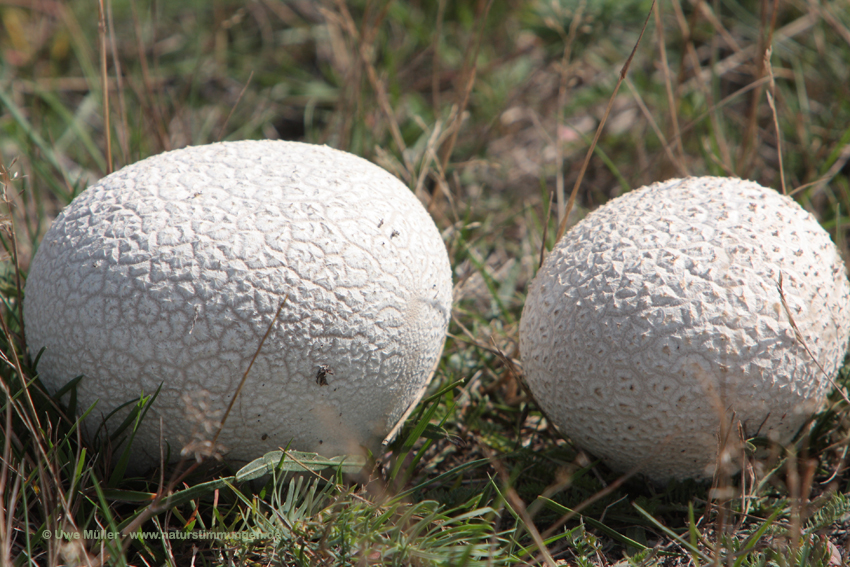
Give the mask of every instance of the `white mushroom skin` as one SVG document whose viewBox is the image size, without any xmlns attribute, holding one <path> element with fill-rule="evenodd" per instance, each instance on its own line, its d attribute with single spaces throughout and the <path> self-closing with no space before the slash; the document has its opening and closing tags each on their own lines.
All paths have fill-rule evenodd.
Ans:
<svg viewBox="0 0 850 567">
<path fill-rule="evenodd" d="M 45 349 L 36 369 L 45 385 L 54 392 L 77 375 L 85 375 L 78 387 L 78 408 L 99 401 L 87 424 L 90 433 L 117 406 L 163 387 L 134 442 L 132 468 L 160 463 L 160 426 L 173 460 L 191 439 L 210 439 L 282 301 L 286 302 L 247 378 L 219 439 L 233 460 L 250 460 L 281 446 L 333 456 L 373 449 L 423 394 L 441 354 L 451 310 L 451 269 L 444 244 L 434 222 L 413 194 L 395 177 L 364 159 L 326 147 L 280 141 L 244 141 L 186 148 L 151 157 L 113 173 L 79 195 L 57 218 L 45 236 L 31 266 L 24 305 L 28 345 L 32 356 Z M 114 431 L 119 418 L 109 422 Z"/>
<path fill-rule="evenodd" d="M 550 253 L 531 286 L 521 319 L 520 344 L 525 375 L 537 402 L 562 433 L 619 472 L 639 470 L 655 481 L 690 478 L 709 479 L 714 475 L 721 420 L 741 422 L 747 435 L 763 435 L 786 443 L 822 403 L 845 356 L 850 330 L 850 286 L 837 248 L 812 216 L 789 198 L 754 183 L 740 180 L 705 177 L 672 180 L 635 190 L 600 207 L 571 229 Z M 803 341 L 796 339 L 789 312 Z"/>
</svg>

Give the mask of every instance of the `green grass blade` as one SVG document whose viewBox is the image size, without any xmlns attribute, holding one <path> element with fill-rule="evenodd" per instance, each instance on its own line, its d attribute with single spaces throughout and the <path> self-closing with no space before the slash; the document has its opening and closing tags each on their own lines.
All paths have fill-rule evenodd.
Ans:
<svg viewBox="0 0 850 567">
<path fill-rule="evenodd" d="M 25 135 L 32 143 L 36 145 L 43 155 L 45 160 L 67 181 L 68 177 L 52 148 L 32 126 L 21 111 L 7 93 L 0 89 L 0 102 L 6 109 L 13 120 L 23 131 Z"/>
<path fill-rule="evenodd" d="M 583 519 L 590 526 L 603 532 L 613 539 L 627 546 L 633 547 L 642 551 L 650 548 L 620 533 L 597 520 L 588 516 L 575 512 L 571 509 L 545 497 L 539 497 L 545 503 L 546 507 L 562 515 L 572 514 Z"/>
<path fill-rule="evenodd" d="M 283 472 L 317 472 L 329 469 L 338 469 L 345 473 L 356 473 L 363 469 L 367 462 L 364 457 L 357 455 L 347 455 L 330 458 L 324 457 L 316 453 L 289 451 L 272 451 L 244 466 L 235 474 L 236 482 L 242 482 L 255 479 L 274 471 Z"/>
<path fill-rule="evenodd" d="M 635 502 L 631 503 L 635 509 L 655 526 L 669 537 L 675 540 L 693 555 L 703 561 L 707 563 L 712 560 L 704 554 L 695 546 L 662 524 L 650 514 L 642 508 Z"/>
<path fill-rule="evenodd" d="M 749 551 L 755 548 L 755 547 L 761 538 L 774 523 L 779 516 L 784 511 L 781 506 L 778 506 L 770 516 L 764 521 L 762 523 L 756 531 L 748 537 L 740 551 L 736 552 L 739 556 L 735 562 L 734 567 L 740 567 L 746 559 Z"/>
</svg>

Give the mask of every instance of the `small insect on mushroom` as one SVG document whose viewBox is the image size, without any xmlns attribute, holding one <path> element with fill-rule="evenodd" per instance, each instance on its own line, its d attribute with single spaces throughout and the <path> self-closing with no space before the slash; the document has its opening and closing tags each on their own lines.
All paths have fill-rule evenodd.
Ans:
<svg viewBox="0 0 850 567">
<path fill-rule="evenodd" d="M 318 365 L 318 371 L 316 375 L 316 382 L 320 387 L 329 385 L 326 378 L 327 375 L 333 375 L 334 373 L 332 369 L 329 365 L 325 364 Z"/>
</svg>

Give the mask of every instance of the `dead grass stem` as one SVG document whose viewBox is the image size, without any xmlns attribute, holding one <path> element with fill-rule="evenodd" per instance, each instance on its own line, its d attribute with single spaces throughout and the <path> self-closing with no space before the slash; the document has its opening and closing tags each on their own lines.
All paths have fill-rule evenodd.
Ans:
<svg viewBox="0 0 850 567">
<path fill-rule="evenodd" d="M 102 108 L 104 124 L 105 143 L 107 167 L 107 174 L 112 173 L 113 169 L 110 116 L 109 89 L 107 62 L 107 42 L 106 38 L 107 34 L 106 18 L 103 0 L 98 0 L 98 29 L 101 81 L 101 86 L 103 101 Z"/>
<path fill-rule="evenodd" d="M 465 50 L 463 67 L 461 73 L 463 88 L 459 93 L 459 99 L 455 101 L 456 106 L 455 117 L 448 129 L 451 133 L 449 138 L 440 149 L 440 166 L 443 171 L 447 170 L 449 161 L 456 144 L 461 122 L 465 113 L 476 77 L 478 66 L 478 57 L 483 37 L 486 21 L 493 4 L 493 0 L 488 0 L 478 16 L 478 27 L 468 43 Z"/>
<path fill-rule="evenodd" d="M 653 0 L 650 12 L 647 16 L 635 45 L 621 70 L 617 83 L 609 100 L 602 118 L 584 160 L 573 188 L 563 217 L 560 221 L 556 238 L 556 242 L 560 240 L 566 230 L 567 222 L 570 213 L 574 205 L 578 191 L 594 151 L 605 125 L 614 103 L 618 91 L 627 74 L 631 63 L 636 53 L 642 39 L 652 13 L 656 0 Z"/>
<path fill-rule="evenodd" d="M 683 176 L 687 176 L 688 172 L 685 160 L 684 148 L 682 143 L 678 120 L 679 108 L 679 102 L 674 93 L 667 55 L 663 21 L 661 15 L 661 7 L 659 3 L 653 5 L 661 67 L 663 74 L 668 103 L 670 119 L 673 135 L 673 139 L 677 149 L 678 159 L 668 150 L 667 155 L 671 162 Z M 629 83 L 629 87 L 635 95 L 642 110 L 649 121 L 653 129 L 659 137 L 667 150 L 667 145 L 654 119 L 651 118 L 651 114 L 643 103 L 633 86 Z"/>
</svg>

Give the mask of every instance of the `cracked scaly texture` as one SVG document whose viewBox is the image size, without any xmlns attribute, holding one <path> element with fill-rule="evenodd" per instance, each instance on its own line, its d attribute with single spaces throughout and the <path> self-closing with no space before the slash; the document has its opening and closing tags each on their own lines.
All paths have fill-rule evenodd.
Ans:
<svg viewBox="0 0 850 567">
<path fill-rule="evenodd" d="M 85 375 L 78 388 L 78 408 L 100 400 L 88 424 L 89 430 L 118 405 L 163 388 L 134 442 L 133 464 L 137 467 L 159 462 L 159 425 L 174 457 L 191 438 L 210 438 L 283 298 L 288 299 L 260 353 L 219 439 L 234 460 L 249 460 L 281 446 L 330 455 L 359 452 L 361 444 L 373 449 L 422 395 L 441 353 L 451 310 L 451 271 L 445 247 L 431 218 L 411 192 L 389 173 L 361 158 L 325 147 L 289 142 L 245 141 L 186 148 L 151 157 L 114 173 L 80 194 L 53 223 L 32 262 L 24 304 L 28 344 L 33 355 L 45 347 L 37 372 L 53 392 L 78 375 Z"/>
<path fill-rule="evenodd" d="M 539 404 L 561 432 L 621 473 L 637 468 L 654 480 L 710 477 L 714 474 L 720 418 L 741 420 L 747 435 L 760 434 L 786 442 L 822 403 L 845 356 L 850 330 L 850 292 L 844 266 L 830 238 L 813 217 L 791 199 L 747 181 L 706 177 L 672 180 L 635 190 L 597 209 L 564 236 L 546 260 L 531 287 L 521 320 L 521 349 L 527 382 Z M 805 344 L 826 372 L 826 377 L 794 335 L 789 310 Z M 788 310 L 783 306 L 779 288 L 780 276 Z"/>
</svg>

